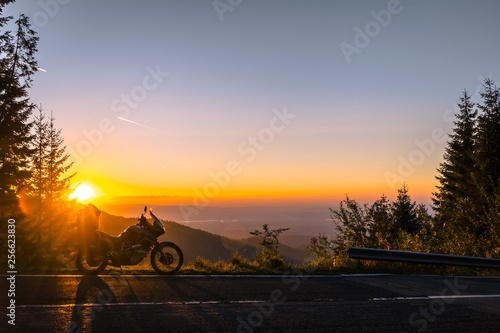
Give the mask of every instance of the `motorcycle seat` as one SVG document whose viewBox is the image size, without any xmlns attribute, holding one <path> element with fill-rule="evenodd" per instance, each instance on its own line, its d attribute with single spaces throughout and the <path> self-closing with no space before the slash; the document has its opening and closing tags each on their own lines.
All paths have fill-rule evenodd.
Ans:
<svg viewBox="0 0 500 333">
<path fill-rule="evenodd" d="M 121 241 L 120 237 L 110 235 L 106 233 L 98 231 L 101 236 L 101 241 L 103 241 L 111 248 L 115 248 L 116 245 L 119 245 L 120 239 Z"/>
</svg>

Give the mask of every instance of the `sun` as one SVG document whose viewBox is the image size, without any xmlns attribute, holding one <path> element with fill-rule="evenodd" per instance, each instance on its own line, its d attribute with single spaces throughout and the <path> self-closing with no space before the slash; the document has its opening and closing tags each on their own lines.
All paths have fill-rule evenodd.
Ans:
<svg viewBox="0 0 500 333">
<path fill-rule="evenodd" d="M 88 185 L 84 184 L 81 184 L 75 188 L 73 193 L 71 194 L 70 194 L 69 198 L 72 199 L 76 198 L 80 202 L 88 200 L 94 197 L 95 195 L 93 188 Z"/>
</svg>

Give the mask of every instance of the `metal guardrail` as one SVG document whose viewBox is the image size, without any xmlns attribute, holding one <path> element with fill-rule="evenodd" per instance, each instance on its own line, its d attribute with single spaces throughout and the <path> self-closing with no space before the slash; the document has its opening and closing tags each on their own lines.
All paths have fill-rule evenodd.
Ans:
<svg viewBox="0 0 500 333">
<path fill-rule="evenodd" d="M 428 253 L 401 251 L 366 248 L 352 247 L 348 247 L 347 253 L 350 258 L 357 259 L 388 261 L 393 261 L 424 264 L 462 266 L 484 268 L 493 268 L 500 269 L 500 259 L 496 259 L 477 257 L 451 255 Z"/>
</svg>

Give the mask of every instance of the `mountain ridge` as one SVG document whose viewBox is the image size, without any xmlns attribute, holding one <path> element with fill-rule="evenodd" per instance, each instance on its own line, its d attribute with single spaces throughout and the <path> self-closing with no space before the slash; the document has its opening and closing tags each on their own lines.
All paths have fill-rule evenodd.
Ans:
<svg viewBox="0 0 500 333">
<path fill-rule="evenodd" d="M 178 245 L 183 252 L 185 262 L 188 263 L 199 257 L 215 262 L 221 260 L 228 261 L 236 251 L 247 259 L 252 260 L 258 247 L 259 237 L 250 237 L 243 239 L 234 239 L 187 226 L 173 221 L 162 220 L 165 227 L 165 234 L 159 237 L 159 241 L 171 241 Z M 99 230 L 115 236 L 117 236 L 129 226 L 137 223 L 137 218 L 130 218 L 109 214 L 103 211 L 101 214 Z M 305 251 L 293 248 L 284 244 L 280 244 L 279 249 L 280 254 L 288 261 L 292 263 L 299 263 L 307 257 Z"/>
</svg>

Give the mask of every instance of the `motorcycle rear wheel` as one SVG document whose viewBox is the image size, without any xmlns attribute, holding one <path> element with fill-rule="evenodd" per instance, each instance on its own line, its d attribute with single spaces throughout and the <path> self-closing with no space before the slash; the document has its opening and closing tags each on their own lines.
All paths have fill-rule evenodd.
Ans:
<svg viewBox="0 0 500 333">
<path fill-rule="evenodd" d="M 79 251 L 76 258 L 76 265 L 78 269 L 82 274 L 89 275 L 95 275 L 100 273 L 107 267 L 107 262 L 105 258 L 98 260 L 88 260 L 90 259 L 87 254 L 83 251 Z"/>
<path fill-rule="evenodd" d="M 166 275 L 171 274 L 175 274 L 181 267 L 183 263 L 183 254 L 179 247 L 173 243 L 167 242 L 163 242 L 153 249 L 151 253 L 151 264 L 154 270 L 159 274 Z M 163 251 L 164 257 L 162 254 Z"/>
</svg>

